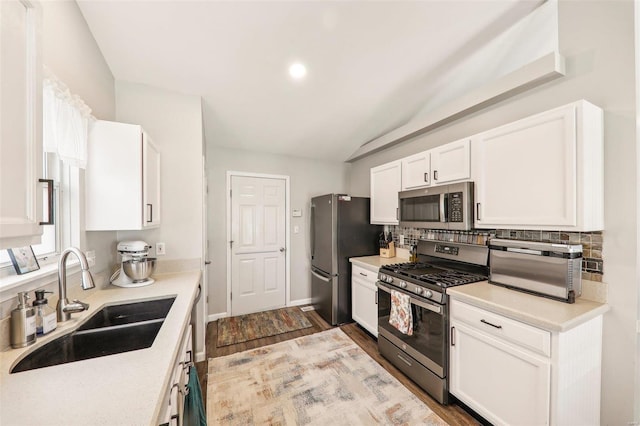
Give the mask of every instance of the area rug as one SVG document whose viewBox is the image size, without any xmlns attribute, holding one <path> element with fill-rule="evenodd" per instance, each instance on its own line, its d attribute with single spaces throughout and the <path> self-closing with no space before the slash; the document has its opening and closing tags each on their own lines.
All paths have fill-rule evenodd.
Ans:
<svg viewBox="0 0 640 426">
<path fill-rule="evenodd" d="M 275 310 L 219 319 L 217 327 L 217 347 L 221 347 L 298 330 L 311 327 L 311 323 L 306 317 L 299 307 L 291 307 Z"/>
<path fill-rule="evenodd" d="M 370 357 L 341 330 L 337 328 L 330 330 L 219 358 L 211 358 L 208 362 L 207 415 L 208 425 L 368 425 L 372 424 L 395 425 L 443 425 L 447 424 Z"/>
</svg>

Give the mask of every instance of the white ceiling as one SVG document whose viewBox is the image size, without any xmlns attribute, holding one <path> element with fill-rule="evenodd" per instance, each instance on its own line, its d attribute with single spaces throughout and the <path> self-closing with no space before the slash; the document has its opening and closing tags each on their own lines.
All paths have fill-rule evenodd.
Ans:
<svg viewBox="0 0 640 426">
<path fill-rule="evenodd" d="M 433 75 L 460 60 L 469 50 L 478 48 L 530 11 L 540 1 L 530 0 L 366 1 L 117 1 L 78 0 L 79 6 L 115 78 L 119 80 L 141 83 L 202 97 L 204 101 L 205 136 L 210 145 L 304 157 L 342 161 L 363 144 L 407 122 L 427 100 Z M 295 60 L 305 63 L 309 71 L 304 81 L 291 81 L 287 68 Z"/>
</svg>

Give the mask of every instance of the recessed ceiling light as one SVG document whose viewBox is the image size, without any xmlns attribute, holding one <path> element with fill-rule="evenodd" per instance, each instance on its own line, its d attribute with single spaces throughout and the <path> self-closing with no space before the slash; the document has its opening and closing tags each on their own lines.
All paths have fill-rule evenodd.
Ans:
<svg viewBox="0 0 640 426">
<path fill-rule="evenodd" d="M 306 76 L 307 70 L 305 66 L 301 63 L 297 62 L 298 63 L 293 63 L 289 68 L 289 73 L 292 78 L 298 80 L 303 78 Z"/>
</svg>

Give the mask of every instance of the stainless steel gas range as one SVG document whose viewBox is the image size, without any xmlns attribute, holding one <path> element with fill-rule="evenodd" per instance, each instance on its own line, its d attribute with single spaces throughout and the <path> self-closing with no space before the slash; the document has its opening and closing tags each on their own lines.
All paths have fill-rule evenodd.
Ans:
<svg viewBox="0 0 640 426">
<path fill-rule="evenodd" d="M 381 354 L 440 403 L 448 404 L 448 378 L 449 338 L 448 299 L 445 289 L 454 286 L 486 280 L 488 276 L 488 247 L 484 246 L 450 242 L 420 240 L 418 244 L 418 262 L 387 265 L 380 267 L 378 277 L 378 346 Z M 389 323 L 392 305 L 391 292 L 408 296 L 413 323 L 410 335 L 401 331 Z"/>
</svg>

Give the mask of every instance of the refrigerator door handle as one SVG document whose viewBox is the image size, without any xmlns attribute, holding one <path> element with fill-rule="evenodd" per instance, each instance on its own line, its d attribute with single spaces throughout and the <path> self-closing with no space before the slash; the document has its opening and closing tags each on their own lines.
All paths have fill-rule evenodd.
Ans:
<svg viewBox="0 0 640 426">
<path fill-rule="evenodd" d="M 311 255 L 311 259 L 314 259 L 315 253 L 315 208 L 314 204 L 311 204 L 310 213 L 310 233 Z"/>
<path fill-rule="evenodd" d="M 312 270 L 312 274 L 317 278 L 325 282 L 330 282 L 331 280 L 331 278 L 325 277 L 319 274 Z"/>
</svg>

